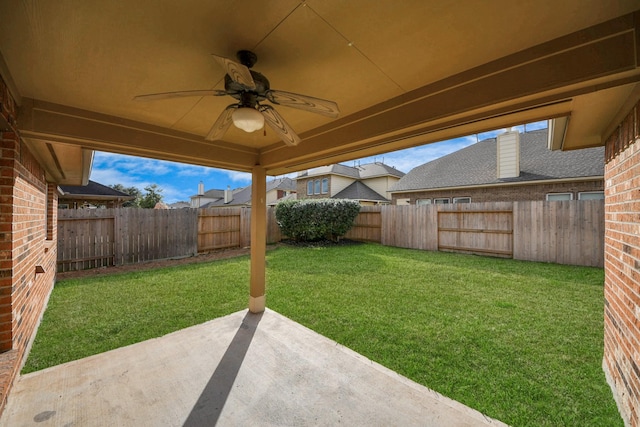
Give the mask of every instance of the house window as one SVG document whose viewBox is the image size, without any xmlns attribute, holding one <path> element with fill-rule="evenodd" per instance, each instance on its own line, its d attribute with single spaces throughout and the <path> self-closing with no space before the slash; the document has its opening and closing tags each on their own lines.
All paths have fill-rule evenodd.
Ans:
<svg viewBox="0 0 640 427">
<path fill-rule="evenodd" d="M 320 194 L 321 192 L 321 181 L 316 179 L 315 184 L 314 194 Z"/>
<path fill-rule="evenodd" d="M 408 198 L 400 198 L 396 199 L 396 205 L 410 205 L 410 199 Z"/>
<path fill-rule="evenodd" d="M 307 195 L 311 195 L 313 194 L 313 190 L 314 186 L 313 180 L 309 180 L 307 183 Z"/>
<path fill-rule="evenodd" d="M 471 203 L 471 198 L 469 197 L 455 197 L 457 198 L 453 198 L 453 203 Z"/>
<path fill-rule="evenodd" d="M 435 204 L 448 204 L 450 203 L 450 199 L 448 198 L 435 198 L 434 201 Z"/>
<path fill-rule="evenodd" d="M 603 200 L 604 198 L 604 191 L 590 191 L 588 192 L 582 192 L 578 193 L 578 200 Z"/>
<path fill-rule="evenodd" d="M 416 205 L 427 205 L 432 203 L 432 200 L 430 199 L 417 199 L 416 201 Z"/>
<path fill-rule="evenodd" d="M 573 193 L 548 193 L 546 196 L 546 200 L 549 201 L 558 201 L 573 200 Z"/>
<path fill-rule="evenodd" d="M 323 178 L 322 181 L 322 194 L 324 194 L 328 193 L 329 189 L 329 179 L 327 178 Z"/>
<path fill-rule="evenodd" d="M 65 203 L 66 204 L 59 204 L 58 207 L 60 209 L 69 209 L 69 204 Z"/>
</svg>

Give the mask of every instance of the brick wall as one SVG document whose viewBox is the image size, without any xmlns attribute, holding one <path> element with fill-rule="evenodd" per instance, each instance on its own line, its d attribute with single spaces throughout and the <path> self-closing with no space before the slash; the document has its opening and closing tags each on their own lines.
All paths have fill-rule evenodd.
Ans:
<svg viewBox="0 0 640 427">
<path fill-rule="evenodd" d="M 603 367 L 622 416 L 627 424 L 634 427 L 640 426 L 640 242 L 640 102 L 635 107 L 606 142 L 605 165 L 605 225 L 605 271 L 604 352 Z"/>
<path fill-rule="evenodd" d="M 564 193 L 569 192 L 573 194 L 574 200 L 577 200 L 579 192 L 592 191 L 602 191 L 604 187 L 604 182 L 602 178 L 598 180 L 529 185 L 517 185 L 501 187 L 490 187 L 452 190 L 421 191 L 402 193 L 396 193 L 392 195 L 393 204 L 397 204 L 396 200 L 410 198 L 410 204 L 416 204 L 417 199 L 451 198 L 451 202 L 454 197 L 471 197 L 471 202 L 491 202 L 536 201 L 544 201 L 547 193 Z"/>
<path fill-rule="evenodd" d="M 331 175 L 321 175 L 309 177 L 299 178 L 297 179 L 296 184 L 297 199 L 324 198 L 329 198 L 331 194 Z M 322 180 L 326 178 L 329 180 L 328 183 L 328 191 L 325 193 L 320 192 L 320 194 L 311 194 L 311 195 L 307 193 L 308 188 L 307 186 L 309 181 L 314 182 L 314 193 L 315 191 L 315 182 L 319 181 L 321 186 L 320 190 L 322 190 Z"/>
<path fill-rule="evenodd" d="M 4 83 L 0 79 L 0 111 L 8 125 L 0 129 L 0 294 L 0 409 L 4 406 L 9 389 L 28 352 L 55 280 L 57 226 L 56 222 L 57 200 L 56 186 L 47 184 L 44 171 L 28 148 L 21 142 L 15 128 L 16 107 Z"/>
</svg>

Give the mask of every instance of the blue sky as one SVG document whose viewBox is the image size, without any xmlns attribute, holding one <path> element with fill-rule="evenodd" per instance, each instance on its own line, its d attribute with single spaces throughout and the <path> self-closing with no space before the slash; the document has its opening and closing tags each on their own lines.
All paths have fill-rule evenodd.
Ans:
<svg viewBox="0 0 640 427">
<path fill-rule="evenodd" d="M 190 196 L 196 195 L 199 181 L 204 182 L 205 190 L 216 189 L 243 187 L 251 183 L 251 175 L 246 173 L 158 160 L 101 152 L 96 152 L 90 179 L 108 186 L 120 184 L 126 187 L 138 187 L 142 192 L 147 185 L 156 184 L 162 189 L 163 200 L 168 204 L 180 201 L 189 201 Z M 445 141 L 355 160 L 364 163 L 381 161 L 406 173 L 415 167 L 473 144 L 484 139 L 494 137 L 504 130 L 500 129 L 495 131 Z M 527 131 L 543 128 L 547 127 L 547 121 L 526 124 Z M 524 126 L 518 126 L 519 131 L 524 131 Z M 353 165 L 353 160 L 344 164 Z"/>
</svg>

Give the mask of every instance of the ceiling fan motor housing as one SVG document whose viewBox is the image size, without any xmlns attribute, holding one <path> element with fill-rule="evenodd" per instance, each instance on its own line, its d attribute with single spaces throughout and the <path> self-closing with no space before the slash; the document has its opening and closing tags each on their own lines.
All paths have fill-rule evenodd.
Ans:
<svg viewBox="0 0 640 427">
<path fill-rule="evenodd" d="M 257 56 L 254 52 L 247 50 L 239 50 L 236 54 L 236 56 L 239 62 L 249 68 L 253 67 L 257 61 Z"/>
<path fill-rule="evenodd" d="M 241 94 L 244 92 L 253 92 L 257 97 L 258 101 L 262 101 L 266 99 L 266 92 L 270 90 L 270 84 L 267 78 L 262 74 L 252 70 L 250 72 L 257 89 L 251 90 L 239 83 L 234 81 L 227 73 L 225 76 L 225 89 L 229 95 L 239 100 L 241 99 Z"/>
<path fill-rule="evenodd" d="M 271 90 L 269 81 L 264 75 L 250 69 L 257 62 L 257 55 L 250 51 L 242 50 L 237 52 L 238 62 L 213 54 L 214 60 L 227 71 L 224 77 L 225 90 L 198 90 L 160 93 L 137 96 L 137 100 L 146 100 L 165 99 L 190 96 L 231 96 L 239 102 L 227 106 L 215 121 L 205 139 L 209 141 L 221 139 L 232 123 L 237 127 L 248 132 L 263 128 L 264 123 L 268 123 L 274 131 L 287 145 L 294 146 L 301 142 L 300 138 L 281 115 L 273 107 L 260 103 L 266 100 L 274 104 L 281 105 L 308 111 L 334 118 L 340 113 L 336 102 L 290 92 L 275 90 Z"/>
</svg>

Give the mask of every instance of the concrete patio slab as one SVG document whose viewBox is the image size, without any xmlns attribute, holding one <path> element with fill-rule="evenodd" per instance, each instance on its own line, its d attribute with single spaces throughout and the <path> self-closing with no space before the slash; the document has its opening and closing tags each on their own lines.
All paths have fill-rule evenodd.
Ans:
<svg viewBox="0 0 640 427">
<path fill-rule="evenodd" d="M 268 309 L 259 315 L 243 311 L 158 338 L 22 376 L 15 384 L 0 422 L 0 426 L 208 426 L 212 425 L 291 426 L 341 425 L 354 426 L 504 426 L 504 424 L 420 385 Z"/>
</svg>

